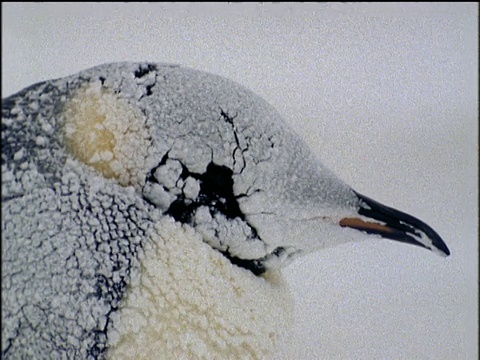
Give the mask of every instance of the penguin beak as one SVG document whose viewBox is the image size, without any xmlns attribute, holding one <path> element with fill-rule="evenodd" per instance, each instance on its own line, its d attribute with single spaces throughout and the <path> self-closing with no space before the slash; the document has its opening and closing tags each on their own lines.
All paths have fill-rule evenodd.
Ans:
<svg viewBox="0 0 480 360">
<path fill-rule="evenodd" d="M 360 206 L 357 213 L 362 217 L 341 218 L 340 226 L 356 229 L 371 234 L 376 234 L 386 238 L 423 247 L 435 252 L 444 257 L 450 255 L 449 249 L 439 235 L 429 226 L 420 220 L 412 216 L 381 204 L 365 196 L 355 192 L 359 200 Z"/>
</svg>

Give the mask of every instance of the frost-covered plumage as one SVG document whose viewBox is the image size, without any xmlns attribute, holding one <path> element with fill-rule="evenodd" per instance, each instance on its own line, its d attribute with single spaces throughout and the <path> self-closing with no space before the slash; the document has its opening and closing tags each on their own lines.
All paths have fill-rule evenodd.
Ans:
<svg viewBox="0 0 480 360">
<path fill-rule="evenodd" d="M 108 344 L 118 349 L 121 345 L 111 339 L 122 339 L 115 318 L 128 302 L 127 289 L 133 294 L 146 270 L 143 260 L 150 259 L 156 242 L 166 237 L 157 236 L 158 226 L 166 216 L 193 229 L 223 259 L 253 272 L 237 272 L 235 276 L 251 276 L 282 267 L 298 255 L 341 243 L 364 238 L 363 232 L 418 245 L 448 255 L 448 248 L 432 229 L 417 219 L 382 205 L 352 190 L 316 159 L 302 140 L 285 125 L 279 114 L 262 99 L 241 86 L 221 77 L 173 65 L 157 64 L 120 63 L 102 65 L 65 78 L 36 84 L 2 101 L 2 324 L 2 352 L 5 357 L 18 356 L 101 358 L 108 355 Z M 233 319 L 231 324 L 216 313 L 216 318 L 199 327 L 211 334 L 220 322 L 233 333 L 226 344 L 243 333 Z M 273 322 L 259 328 L 260 319 L 256 316 L 246 325 L 280 333 L 279 326 Z M 275 347 L 277 336 L 272 335 L 268 344 L 252 349 L 252 357 L 258 349 L 264 355 Z M 238 292 L 248 291 L 247 282 L 239 280 Z M 249 309 L 254 298 L 237 305 Z M 171 309 L 181 319 L 186 317 L 179 309 Z M 279 296 L 264 288 L 268 296 Z"/>
<path fill-rule="evenodd" d="M 200 235 L 188 227 L 182 227 L 171 219 L 163 219 L 156 226 L 150 241 L 146 242 L 145 255 L 142 259 L 143 270 L 130 288 L 118 312 L 112 313 L 112 321 L 115 325 L 109 332 L 108 357 L 112 359 L 148 359 L 163 350 L 161 358 L 178 359 L 278 359 L 280 349 L 288 340 L 288 333 L 293 317 L 292 297 L 279 273 L 269 273 L 267 278 L 256 277 L 247 270 L 234 266 L 223 256 L 202 242 Z"/>
</svg>

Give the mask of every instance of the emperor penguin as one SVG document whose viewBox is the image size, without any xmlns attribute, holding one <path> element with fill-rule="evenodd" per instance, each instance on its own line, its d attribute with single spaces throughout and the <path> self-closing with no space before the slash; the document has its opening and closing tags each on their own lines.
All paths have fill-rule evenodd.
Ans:
<svg viewBox="0 0 480 360">
<path fill-rule="evenodd" d="M 30 358 L 45 359 L 252 359 L 276 358 L 276 349 L 288 338 L 288 329 L 292 319 L 292 299 L 280 270 L 299 256 L 350 241 L 382 238 L 415 245 L 447 257 L 450 251 L 439 235 L 422 221 L 358 193 L 327 169 L 269 103 L 237 83 L 216 75 L 172 64 L 120 62 L 101 65 L 64 78 L 40 82 L 2 100 L 2 359 Z"/>
</svg>

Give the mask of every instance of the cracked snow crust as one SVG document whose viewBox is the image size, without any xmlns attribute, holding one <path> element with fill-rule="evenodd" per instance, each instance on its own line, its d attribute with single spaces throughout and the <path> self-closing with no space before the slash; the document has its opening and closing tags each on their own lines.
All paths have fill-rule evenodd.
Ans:
<svg viewBox="0 0 480 360">
<path fill-rule="evenodd" d="M 307 147 L 285 124 L 277 112 L 263 100 L 248 90 L 222 77 L 168 64 L 118 63 L 99 66 L 65 78 L 35 84 L 2 101 L 2 357 L 7 358 L 104 358 L 107 352 L 107 334 L 112 313 L 116 312 L 128 286 L 139 271 L 145 240 L 161 217 L 168 216 L 193 228 L 206 242 L 232 262 L 257 274 L 288 264 L 296 255 L 329 245 L 330 238 L 318 239 L 319 230 L 328 235 L 329 222 L 319 226 L 317 219 L 337 213 L 339 218 L 357 206 L 355 194 L 316 160 Z M 331 229 L 338 228 L 332 218 Z"/>
</svg>

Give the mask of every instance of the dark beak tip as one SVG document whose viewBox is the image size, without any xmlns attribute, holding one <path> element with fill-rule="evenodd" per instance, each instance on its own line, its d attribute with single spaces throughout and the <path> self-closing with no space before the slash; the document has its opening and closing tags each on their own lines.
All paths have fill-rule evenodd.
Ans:
<svg viewBox="0 0 480 360">
<path fill-rule="evenodd" d="M 444 253 L 445 257 L 447 257 L 451 255 L 451 253 L 449 249 L 443 241 L 442 241 L 441 245 L 437 247 Z"/>
<path fill-rule="evenodd" d="M 379 234 L 386 238 L 423 247 L 442 254 L 446 257 L 450 256 L 450 251 L 445 243 L 439 235 L 428 225 L 422 221 L 408 214 L 381 204 L 374 200 L 355 192 L 359 199 L 365 206 L 360 205 L 359 214 L 384 223 L 384 228 L 387 228 L 391 231 L 378 231 L 371 226 L 367 232 Z M 418 234 L 420 232 L 432 241 L 430 247 L 417 239 L 423 236 Z"/>
</svg>

